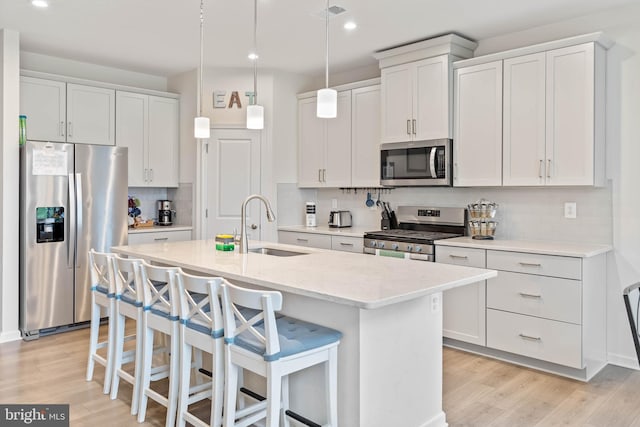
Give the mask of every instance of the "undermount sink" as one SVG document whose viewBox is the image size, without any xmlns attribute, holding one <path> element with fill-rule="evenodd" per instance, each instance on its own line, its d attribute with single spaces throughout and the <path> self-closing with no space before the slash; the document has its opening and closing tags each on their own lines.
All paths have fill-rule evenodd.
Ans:
<svg viewBox="0 0 640 427">
<path fill-rule="evenodd" d="M 259 248 L 254 248 L 248 249 L 248 252 L 274 256 L 285 257 L 301 255 L 307 254 L 303 252 L 298 252 L 279 249 L 266 247 L 261 247 Z"/>
</svg>

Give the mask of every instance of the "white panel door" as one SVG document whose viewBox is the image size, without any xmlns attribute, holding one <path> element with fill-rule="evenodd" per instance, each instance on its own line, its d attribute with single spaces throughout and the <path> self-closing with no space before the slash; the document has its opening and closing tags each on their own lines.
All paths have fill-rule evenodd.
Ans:
<svg viewBox="0 0 640 427">
<path fill-rule="evenodd" d="M 67 88 L 67 142 L 105 145 L 115 145 L 115 90 L 68 83 Z"/>
<path fill-rule="evenodd" d="M 380 185 L 380 152 L 379 148 L 380 140 L 380 85 L 352 89 L 352 119 L 351 142 L 351 185 L 355 187 L 376 187 Z"/>
<path fill-rule="evenodd" d="M 413 109 L 413 119 L 412 128 L 414 140 L 424 140 L 446 138 L 451 138 L 451 131 L 449 121 L 449 55 L 442 56 L 426 59 L 415 63 Z"/>
<path fill-rule="evenodd" d="M 547 105 L 547 131 L 546 140 L 547 166 L 551 168 L 547 172 L 547 185 L 594 185 L 594 177 L 594 44 L 586 44 L 559 49 L 547 52 Z"/>
<path fill-rule="evenodd" d="M 324 119 L 317 118 L 316 113 L 316 97 L 298 100 L 298 187 L 317 187 L 322 186 L 322 169 L 324 168 L 325 142 L 325 126 Z"/>
<path fill-rule="evenodd" d="M 454 170 L 454 186 L 500 186 L 502 182 L 502 60 L 489 63 L 460 68 L 455 71 L 455 89 Z"/>
<path fill-rule="evenodd" d="M 243 129 L 212 129 L 211 137 L 208 143 L 208 147 L 204 154 L 203 168 L 206 185 L 206 199 L 203 203 L 204 215 L 206 219 L 206 228 L 204 238 L 211 239 L 217 234 L 231 234 L 235 231 L 240 232 L 242 202 L 251 194 L 260 193 L 260 132 Z M 249 239 L 260 240 L 261 220 L 265 219 L 264 208 L 259 200 L 252 200 L 247 209 L 247 235 Z"/>
<path fill-rule="evenodd" d="M 179 178 L 179 99 L 149 96 L 149 146 L 148 155 L 149 179 L 148 185 L 155 187 L 177 187 Z"/>
<path fill-rule="evenodd" d="M 325 122 L 326 128 L 326 143 L 325 162 L 323 176 L 323 186 L 330 187 L 347 187 L 351 186 L 351 122 L 352 118 L 351 109 L 351 91 L 338 92 L 337 109 L 337 117 L 332 119 L 319 119 Z"/>
<path fill-rule="evenodd" d="M 128 151 L 128 185 L 131 187 L 141 187 L 147 185 L 146 179 L 148 175 L 148 169 L 146 156 L 148 140 L 148 101 L 149 97 L 146 95 L 128 92 L 117 91 L 116 96 L 116 142 L 117 146 L 127 147 Z"/>
<path fill-rule="evenodd" d="M 382 114 L 381 129 L 381 142 L 385 143 L 390 142 L 397 142 L 408 141 L 412 139 L 412 135 L 410 131 L 411 126 L 413 97 L 412 94 L 413 88 L 412 77 L 414 70 L 411 64 L 403 64 L 401 65 L 385 68 L 381 70 L 381 110 Z"/>
<path fill-rule="evenodd" d="M 20 77 L 20 115 L 27 115 L 27 139 L 42 141 L 65 142 L 66 118 L 66 83 L 57 81 L 27 77 Z"/>
<path fill-rule="evenodd" d="M 503 186 L 518 186 L 545 185 L 545 147 L 545 52 L 504 60 L 503 147 Z"/>
</svg>

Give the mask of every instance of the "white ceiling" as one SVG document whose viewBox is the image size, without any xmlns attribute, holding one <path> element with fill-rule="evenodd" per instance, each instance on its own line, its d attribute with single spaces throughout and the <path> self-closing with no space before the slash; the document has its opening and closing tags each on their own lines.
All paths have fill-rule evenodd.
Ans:
<svg viewBox="0 0 640 427">
<path fill-rule="evenodd" d="M 32 8 L 29 0 L 0 0 L 0 27 L 19 31 L 22 50 L 161 76 L 168 76 L 196 68 L 199 60 L 199 0 L 51 0 L 49 9 Z M 330 62 L 332 71 L 342 71 L 375 63 L 372 52 L 450 32 L 478 40 L 631 3 L 639 0 L 330 0 L 330 4 L 346 8 L 346 12 L 332 19 L 330 31 L 331 45 Z M 277 69 L 300 73 L 322 74 L 324 65 L 324 0 L 258 0 L 258 41 L 261 67 Z M 250 67 L 247 55 L 252 46 L 253 0 L 205 0 L 205 62 L 207 66 Z M 349 34 L 341 27 L 347 19 L 353 19 L 360 26 Z"/>
</svg>

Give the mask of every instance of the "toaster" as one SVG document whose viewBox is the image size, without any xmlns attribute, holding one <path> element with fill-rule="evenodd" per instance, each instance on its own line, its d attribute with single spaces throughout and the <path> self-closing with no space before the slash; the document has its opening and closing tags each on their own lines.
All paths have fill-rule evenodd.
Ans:
<svg viewBox="0 0 640 427">
<path fill-rule="evenodd" d="M 329 227 L 341 228 L 346 227 L 351 227 L 352 223 L 352 216 L 350 211 L 340 210 L 336 211 L 331 211 L 329 218 Z"/>
</svg>

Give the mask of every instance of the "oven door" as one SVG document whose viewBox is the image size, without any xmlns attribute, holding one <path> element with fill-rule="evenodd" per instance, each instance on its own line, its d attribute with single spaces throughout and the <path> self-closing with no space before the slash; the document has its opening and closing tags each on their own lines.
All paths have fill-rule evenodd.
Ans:
<svg viewBox="0 0 640 427">
<path fill-rule="evenodd" d="M 381 144 L 381 184 L 392 186 L 452 186 L 451 172 L 452 168 L 451 159 L 452 140 L 447 139 L 438 140 L 398 143 Z"/>
</svg>

